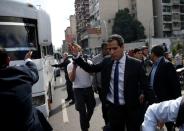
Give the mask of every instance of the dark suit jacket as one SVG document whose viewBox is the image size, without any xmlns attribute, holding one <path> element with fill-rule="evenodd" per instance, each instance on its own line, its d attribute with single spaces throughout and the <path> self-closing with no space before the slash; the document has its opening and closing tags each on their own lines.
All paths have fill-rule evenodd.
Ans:
<svg viewBox="0 0 184 131">
<path fill-rule="evenodd" d="M 174 99 L 180 96 L 181 96 L 181 90 L 179 80 L 175 69 L 171 62 L 163 58 L 161 58 L 160 63 L 158 65 L 157 69 L 155 73 L 153 85 L 154 92 L 156 96 L 156 101 L 159 102 L 167 100 Z M 150 81 L 150 76 L 151 74 L 150 72 L 149 79 Z"/>
<path fill-rule="evenodd" d="M 53 65 L 51 66 L 56 67 L 62 68 L 63 67 L 64 68 L 65 76 L 66 81 L 70 81 L 67 70 L 67 66 L 70 62 L 71 61 L 67 58 L 68 59 L 65 59 L 62 63 Z"/>
<path fill-rule="evenodd" d="M 32 85 L 37 82 L 39 78 L 38 73 L 36 66 L 33 62 L 29 61 L 25 64 L 26 65 L 9 67 L 2 69 L 0 69 L 0 101 L 1 105 L 0 110 L 0 130 L 5 129 L 3 130 L 10 131 L 14 131 L 12 130 L 19 131 L 29 131 L 27 130 L 34 131 L 43 131 L 43 129 L 35 116 L 36 114 L 32 107 Z"/>
<path fill-rule="evenodd" d="M 124 83 L 124 96 L 126 105 L 132 107 L 139 105 L 139 97 L 141 93 L 144 93 L 147 84 L 145 72 L 143 67 L 140 61 L 137 60 L 128 56 L 126 56 L 125 68 Z M 111 73 L 113 62 L 114 61 L 110 58 L 106 58 L 100 63 L 96 65 L 91 64 L 93 65 L 88 64 L 82 59 L 79 56 L 79 58 L 74 60 L 75 62 L 85 70 L 88 72 L 101 72 L 102 87 L 103 99 L 105 102 L 107 95 L 107 94 L 110 90 L 109 89 L 110 85 Z"/>
</svg>

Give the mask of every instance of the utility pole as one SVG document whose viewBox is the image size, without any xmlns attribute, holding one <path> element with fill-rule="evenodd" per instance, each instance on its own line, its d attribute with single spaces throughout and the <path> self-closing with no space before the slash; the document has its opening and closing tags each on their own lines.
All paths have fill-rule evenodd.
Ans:
<svg viewBox="0 0 184 131">
<path fill-rule="evenodd" d="M 153 18 L 152 16 L 149 22 L 149 29 L 148 36 L 149 34 L 148 41 L 148 49 L 150 52 L 152 41 L 152 34 L 151 25 L 152 21 L 154 26 L 154 18 L 157 18 L 157 16 L 153 16 Z"/>
</svg>

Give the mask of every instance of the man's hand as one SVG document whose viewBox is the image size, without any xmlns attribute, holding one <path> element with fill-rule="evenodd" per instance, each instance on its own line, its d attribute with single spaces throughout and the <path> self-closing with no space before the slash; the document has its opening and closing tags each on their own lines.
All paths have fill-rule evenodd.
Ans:
<svg viewBox="0 0 184 131">
<path fill-rule="evenodd" d="M 32 51 L 29 51 L 25 56 L 24 60 L 25 58 L 25 60 L 29 58 L 30 60 L 32 56 Z"/>
<path fill-rule="evenodd" d="M 158 120 L 157 125 L 161 130 L 163 128 L 165 123 L 162 121 L 159 121 Z"/>
</svg>

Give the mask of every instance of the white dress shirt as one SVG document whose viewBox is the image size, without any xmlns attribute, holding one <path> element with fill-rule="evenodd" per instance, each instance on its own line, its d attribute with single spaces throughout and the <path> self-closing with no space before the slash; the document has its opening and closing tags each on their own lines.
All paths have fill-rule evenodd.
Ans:
<svg viewBox="0 0 184 131">
<path fill-rule="evenodd" d="M 91 75 L 87 72 L 82 69 L 81 67 L 77 66 L 76 70 L 76 74 L 75 79 L 72 83 L 73 83 L 73 88 L 86 88 L 91 87 L 92 83 L 92 75 Z M 67 70 L 69 74 L 72 70 L 73 68 L 73 63 L 70 63 L 69 65 L 68 63 Z M 89 60 L 86 61 L 90 64 L 91 64 L 93 63 Z"/>
<path fill-rule="evenodd" d="M 124 78 L 125 66 L 126 56 L 124 53 L 123 57 L 119 60 L 119 83 L 118 81 L 119 87 L 118 85 L 119 93 L 118 91 L 119 101 L 120 105 L 124 105 L 125 104 L 124 95 Z M 107 100 L 111 102 L 112 103 L 114 103 L 114 74 L 116 63 L 118 61 L 114 61 L 114 63 L 112 67 L 111 77 L 110 82 L 110 91 L 107 95 Z"/>
<path fill-rule="evenodd" d="M 175 122 L 177 117 L 180 105 L 182 98 L 183 97 L 180 97 L 174 100 L 171 100 L 158 103 L 150 105 L 147 110 L 145 114 L 144 121 L 142 124 L 142 131 L 156 131 L 157 123 L 157 122 L 161 121 L 159 122 Z M 182 126 L 181 128 L 180 126 L 180 131 L 184 131 L 184 126 Z"/>
</svg>

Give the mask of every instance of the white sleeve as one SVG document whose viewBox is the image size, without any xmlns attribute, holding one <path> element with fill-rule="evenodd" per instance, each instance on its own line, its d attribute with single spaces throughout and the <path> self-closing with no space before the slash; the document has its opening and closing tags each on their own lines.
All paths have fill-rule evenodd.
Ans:
<svg viewBox="0 0 184 131">
<path fill-rule="evenodd" d="M 155 104 L 150 105 L 147 110 L 144 117 L 144 122 L 142 124 L 142 131 L 154 131 L 156 130 L 157 122 L 160 121 L 165 123 L 166 122 L 174 122 L 176 119 L 178 112 L 181 100 L 182 100 L 182 97 L 180 97 L 175 100 L 166 101 Z"/>
</svg>

